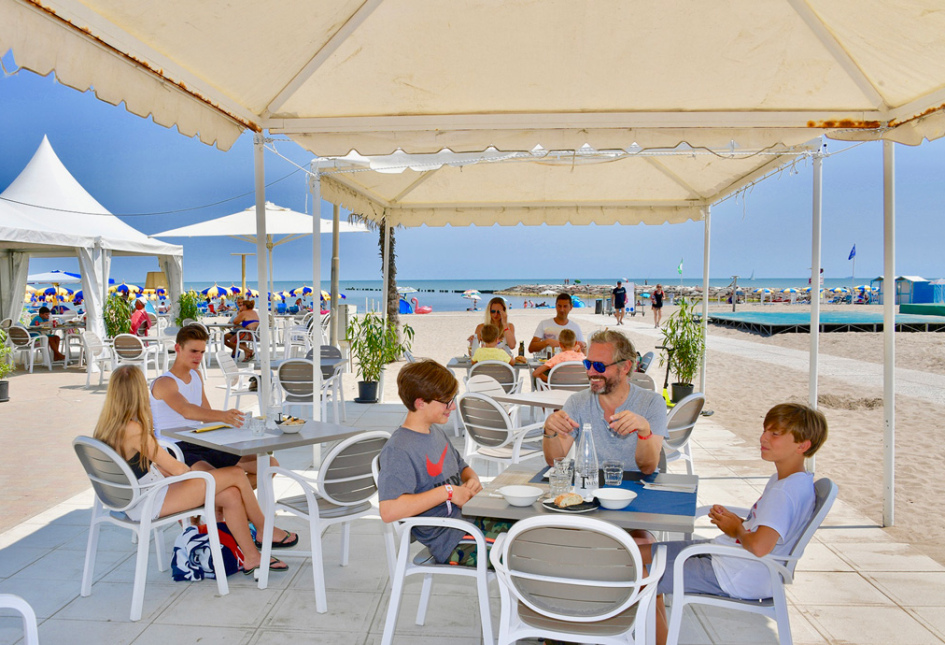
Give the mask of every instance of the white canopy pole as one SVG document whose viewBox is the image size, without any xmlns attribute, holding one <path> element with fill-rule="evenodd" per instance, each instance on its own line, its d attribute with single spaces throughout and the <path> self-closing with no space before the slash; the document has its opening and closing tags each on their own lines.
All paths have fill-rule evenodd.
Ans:
<svg viewBox="0 0 945 645">
<path fill-rule="evenodd" d="M 884 333 L 884 447 L 883 470 L 883 526 L 894 526 L 895 479 L 895 315 L 896 295 L 894 287 L 895 283 L 895 172 L 894 142 L 883 140 L 884 230 L 884 283 L 883 287 Z"/>
<path fill-rule="evenodd" d="M 711 206 L 706 206 L 704 210 L 704 246 L 703 279 L 702 322 L 702 333 L 707 348 L 707 340 L 709 292 L 710 243 L 711 221 Z M 706 389 L 707 359 L 707 351 L 703 353 L 700 368 L 700 392 L 705 393 Z"/>
<path fill-rule="evenodd" d="M 315 314 L 312 320 L 312 328 L 311 333 L 313 354 L 312 359 L 314 364 L 313 375 L 313 420 L 322 421 L 321 416 L 320 395 L 322 383 L 322 375 L 320 367 L 321 345 L 320 337 L 321 327 L 320 303 L 321 281 L 320 273 L 321 257 L 320 219 L 321 207 L 321 175 L 317 172 L 309 178 L 309 185 L 312 198 L 313 220 L 312 274 L 313 300 L 313 310 Z M 316 443 L 314 447 L 313 459 L 315 464 L 320 463 L 320 451 Z"/>
<path fill-rule="evenodd" d="M 809 405 L 816 410 L 818 403 L 818 359 L 819 345 L 820 299 L 819 295 L 820 283 L 821 251 L 822 189 L 823 170 L 822 163 L 824 154 L 821 150 L 813 155 L 813 188 L 812 221 L 811 302 L 810 345 L 809 394 Z"/>
<path fill-rule="evenodd" d="M 332 236 L 331 277 L 331 314 L 330 337 L 330 344 L 334 346 L 338 346 L 338 310 L 340 303 L 339 285 L 340 275 L 339 239 L 340 237 L 340 206 L 333 203 Z"/>
<path fill-rule="evenodd" d="M 270 337 L 268 307 L 262 307 L 267 289 L 267 266 L 265 249 L 266 229 L 264 153 L 265 139 L 263 133 L 255 133 L 254 138 L 254 178 L 256 217 L 257 262 L 259 299 L 258 303 L 260 342 L 258 348 L 260 355 L 260 382 L 261 406 L 267 406 L 271 400 Z M 259 413 L 265 415 L 265 407 Z"/>
</svg>

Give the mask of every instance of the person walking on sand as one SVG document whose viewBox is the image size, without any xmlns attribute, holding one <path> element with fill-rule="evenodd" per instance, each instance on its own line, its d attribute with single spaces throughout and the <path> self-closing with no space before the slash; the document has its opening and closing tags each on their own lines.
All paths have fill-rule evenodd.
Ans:
<svg viewBox="0 0 945 645">
<path fill-rule="evenodd" d="M 627 294 L 626 289 L 622 286 L 622 282 L 618 280 L 616 287 L 612 291 L 612 303 L 617 325 L 623 325 L 623 321 L 627 299 Z"/>
<path fill-rule="evenodd" d="M 665 294 L 662 288 L 661 284 L 657 284 L 651 295 L 652 299 L 652 303 L 651 307 L 653 311 L 654 321 L 654 328 L 659 328 L 661 320 L 661 312 L 663 304 L 663 299 Z"/>
</svg>

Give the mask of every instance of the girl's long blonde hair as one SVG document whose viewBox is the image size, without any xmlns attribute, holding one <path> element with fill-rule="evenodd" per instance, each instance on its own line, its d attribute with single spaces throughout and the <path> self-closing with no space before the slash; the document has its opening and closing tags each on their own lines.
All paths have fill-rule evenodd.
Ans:
<svg viewBox="0 0 945 645">
<path fill-rule="evenodd" d="M 125 365 L 115 369 L 110 377 L 105 402 L 94 432 L 94 438 L 107 444 L 124 457 L 123 448 L 126 430 L 130 421 L 135 421 L 142 426 L 141 443 L 139 449 L 139 464 L 142 470 L 148 470 L 151 462 L 149 456 L 153 450 L 156 442 L 153 431 L 153 422 L 146 380 L 141 369 L 132 365 Z"/>
</svg>

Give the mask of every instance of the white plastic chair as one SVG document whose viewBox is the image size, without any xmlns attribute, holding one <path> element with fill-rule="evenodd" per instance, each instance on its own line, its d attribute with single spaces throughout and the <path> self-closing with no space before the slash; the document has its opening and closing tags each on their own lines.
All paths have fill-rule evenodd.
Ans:
<svg viewBox="0 0 945 645">
<path fill-rule="evenodd" d="M 682 460 L 686 462 L 687 474 L 692 475 L 694 471 L 694 463 L 690 443 L 693 430 L 705 403 L 705 396 L 701 393 L 695 393 L 686 397 L 677 403 L 668 414 L 667 418 L 668 438 L 664 439 L 663 446 L 667 462 Z"/>
<path fill-rule="evenodd" d="M 377 491 L 372 465 L 391 434 L 381 431 L 374 431 L 360 434 L 340 442 L 326 455 L 314 479 L 288 469 L 277 467 L 270 469 L 273 474 L 289 478 L 303 490 L 301 495 L 281 499 L 265 504 L 266 522 L 262 540 L 262 563 L 259 579 L 259 589 L 267 587 L 273 525 L 275 511 L 279 510 L 291 513 L 309 522 L 316 611 L 324 614 L 327 610 L 324 565 L 321 540 L 325 531 L 334 524 L 342 524 L 341 566 L 347 566 L 349 558 L 350 527 L 352 522 L 367 515 L 376 515 L 376 510 L 370 501 Z M 266 491 L 273 491 L 273 486 L 267 486 Z M 303 555 L 294 550 L 292 555 Z"/>
<path fill-rule="evenodd" d="M 126 364 L 138 366 L 144 373 L 147 379 L 149 365 L 153 365 L 155 377 L 159 376 L 158 363 L 158 352 L 156 346 L 148 346 L 137 336 L 130 334 L 120 334 L 114 337 L 112 345 L 113 351 L 113 369 Z"/>
<path fill-rule="evenodd" d="M 207 472 L 193 471 L 177 476 L 164 478 L 150 484 L 140 485 L 126 461 L 108 445 L 91 437 L 79 436 L 73 440 L 73 447 L 92 484 L 96 496 L 93 509 L 80 594 L 84 597 L 90 596 L 100 528 L 106 522 L 133 532 L 137 541 L 137 552 L 130 618 L 134 622 L 141 619 L 150 546 L 149 536 L 153 533 L 159 570 L 164 571 L 169 567 L 161 528 L 197 514 L 203 515 L 207 523 L 214 569 L 223 573 L 225 569 L 215 518 L 215 481 Z M 174 483 L 189 479 L 203 479 L 206 487 L 203 505 L 153 520 L 156 492 Z M 218 594 L 227 595 L 228 587 L 225 575 L 216 575 Z M 124 511 L 140 505 L 141 521 L 133 521 Z"/>
<path fill-rule="evenodd" d="M 34 611 L 28 602 L 21 597 L 13 594 L 0 594 L 0 609 L 10 609 L 16 611 L 21 614 L 23 625 L 24 637 L 22 643 L 25 645 L 39 645 L 37 619 Z"/>
<path fill-rule="evenodd" d="M 111 367 L 113 360 L 111 348 L 104 344 L 95 332 L 88 331 L 83 331 L 82 336 L 86 358 L 87 375 L 86 388 L 90 386 L 91 375 L 96 368 L 99 372 L 99 386 L 103 384 L 104 373 L 107 367 Z"/>
<path fill-rule="evenodd" d="M 284 361 L 277 370 L 276 381 L 279 386 L 278 390 L 281 394 L 281 398 L 285 407 L 311 407 L 315 405 L 312 394 L 313 390 L 313 376 L 314 364 L 312 360 L 296 358 Z M 340 379 L 340 373 L 328 379 L 323 379 L 319 398 L 320 402 L 321 420 L 327 420 L 327 404 L 329 400 L 333 403 L 335 423 L 339 422 L 339 399 L 335 395 L 335 379 Z"/>
<path fill-rule="evenodd" d="M 484 374 L 492 377 L 501 384 L 506 393 L 516 393 L 521 391 L 522 384 L 522 380 L 517 380 L 515 370 L 509 363 L 492 360 L 479 362 L 471 366 L 466 381 L 477 375 Z"/>
<path fill-rule="evenodd" d="M 331 380 L 333 391 L 332 397 L 336 404 L 336 422 L 346 422 L 347 418 L 345 403 L 342 375 L 346 369 L 346 363 L 342 360 L 331 370 L 322 368 L 323 378 Z M 330 345 L 323 344 L 320 348 L 322 359 L 342 359 L 344 358 L 340 348 Z M 338 420 L 337 409 L 340 405 L 340 421 Z"/>
<path fill-rule="evenodd" d="M 490 397 L 482 394 L 467 392 L 457 398 L 457 412 L 461 415 L 466 431 L 466 441 L 463 455 L 467 462 L 475 459 L 498 463 L 500 472 L 505 468 L 541 452 L 540 448 L 530 448 L 523 446 L 523 442 L 540 440 L 543 422 L 521 426 L 513 422 L 509 414 L 503 406 Z"/>
<path fill-rule="evenodd" d="M 41 335 L 33 336 L 24 328 L 18 325 L 12 325 L 7 331 L 9 341 L 14 351 L 14 361 L 17 354 L 22 354 L 24 367 L 28 366 L 29 373 L 33 372 L 35 356 L 39 352 L 44 365 L 51 371 L 52 367 L 51 355 L 49 350 L 47 337 Z"/>
<path fill-rule="evenodd" d="M 589 381 L 587 375 L 587 371 L 581 361 L 566 361 L 556 365 L 549 371 L 547 383 L 540 379 L 536 379 L 539 390 L 563 390 L 576 392 L 589 388 Z"/>
<path fill-rule="evenodd" d="M 231 356 L 228 350 L 216 352 L 216 360 L 222 371 L 224 379 L 224 383 L 216 387 L 226 390 L 223 408 L 229 410 L 229 399 L 232 394 L 235 399 L 234 407 L 239 408 L 241 397 L 247 395 L 256 397 L 260 413 L 265 413 L 258 385 L 259 377 L 254 370 L 249 369 L 241 370 Z M 258 386 L 254 389 L 250 389 L 250 377 L 256 377 Z"/>
<path fill-rule="evenodd" d="M 647 374 L 636 372 L 632 372 L 630 375 L 630 380 L 631 384 L 653 391 L 656 391 L 656 384 L 652 377 Z"/>
<path fill-rule="evenodd" d="M 423 626 L 432 590 L 433 575 L 471 577 L 476 580 L 483 642 L 490 645 L 494 644 L 487 582 L 495 577 L 494 572 L 488 570 L 486 557 L 477 557 L 476 568 L 436 563 L 430 551 L 424 546 L 411 560 L 409 553 L 413 540 L 412 529 L 416 527 L 442 527 L 457 528 L 472 536 L 477 549 L 477 555 L 487 553 L 487 548 L 484 535 L 474 524 L 463 520 L 450 518 L 416 517 L 385 524 L 385 542 L 391 586 L 390 598 L 381 645 L 389 645 L 393 642 L 405 581 L 409 575 L 424 575 L 415 623 Z M 377 457 L 371 466 L 376 484 L 379 474 Z"/>
<path fill-rule="evenodd" d="M 529 638 L 612 644 L 625 644 L 632 641 L 640 645 L 654 641 L 647 634 L 655 635 L 655 601 L 656 585 L 665 568 L 665 547 L 655 549 L 649 575 L 644 568 L 638 546 L 626 531 L 601 520 L 571 516 L 538 516 L 519 521 L 506 533 L 497 538 L 490 555 L 499 585 L 501 608 L 498 643 L 502 645 Z"/>
<path fill-rule="evenodd" d="M 492 397 L 495 395 L 500 395 L 506 393 L 501 384 L 492 377 L 485 374 L 479 374 L 469 378 L 466 382 L 466 391 L 481 394 Z M 513 404 L 499 403 L 508 413 L 514 424 L 519 425 L 520 411 L 522 406 Z M 453 422 L 455 436 L 459 437 L 461 433 L 461 429 L 459 421 L 460 414 L 458 413 L 451 415 Z"/>
<path fill-rule="evenodd" d="M 759 558 L 742 547 L 708 543 L 692 545 L 679 552 L 674 565 L 674 589 L 667 644 L 674 645 L 678 642 L 685 605 L 696 604 L 722 607 L 764 615 L 776 620 L 780 645 L 791 645 L 792 641 L 788 610 L 784 586 L 792 583 L 796 566 L 809 542 L 831 508 L 837 494 L 837 486 L 829 479 L 823 478 L 814 483 L 816 499 L 813 515 L 794 547 L 788 555 L 780 556 L 767 555 Z M 704 594 L 685 594 L 684 563 L 688 558 L 709 553 L 714 557 L 733 557 L 760 562 L 768 569 L 774 595 L 771 599 L 747 600 Z M 741 517 L 747 516 L 748 509 L 727 508 Z M 708 507 L 699 509 L 704 514 L 708 512 Z"/>
</svg>

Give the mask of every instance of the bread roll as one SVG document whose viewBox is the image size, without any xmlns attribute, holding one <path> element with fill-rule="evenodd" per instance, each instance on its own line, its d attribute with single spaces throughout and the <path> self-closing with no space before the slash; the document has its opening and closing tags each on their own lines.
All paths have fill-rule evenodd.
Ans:
<svg viewBox="0 0 945 645">
<path fill-rule="evenodd" d="M 582 504 L 583 500 L 582 496 L 572 492 L 560 495 L 555 498 L 554 504 L 560 508 L 562 508 Z"/>
</svg>

